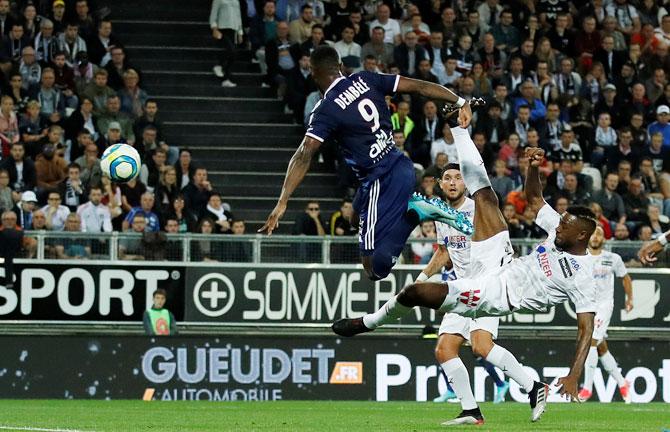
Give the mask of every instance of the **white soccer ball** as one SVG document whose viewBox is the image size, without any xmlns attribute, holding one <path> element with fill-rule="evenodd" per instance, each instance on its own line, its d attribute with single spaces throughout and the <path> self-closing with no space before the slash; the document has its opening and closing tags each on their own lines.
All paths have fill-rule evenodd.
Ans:
<svg viewBox="0 0 670 432">
<path fill-rule="evenodd" d="M 125 144 L 116 144 L 107 148 L 104 152 L 101 158 L 101 167 L 102 173 L 110 178 L 113 182 L 127 182 L 136 177 L 139 173 L 141 165 L 141 159 L 139 154 L 136 149 L 129 145 Z"/>
</svg>

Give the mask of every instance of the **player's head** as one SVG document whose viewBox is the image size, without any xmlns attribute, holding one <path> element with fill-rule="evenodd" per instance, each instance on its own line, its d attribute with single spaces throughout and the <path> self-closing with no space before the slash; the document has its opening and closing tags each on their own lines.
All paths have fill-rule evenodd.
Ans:
<svg viewBox="0 0 670 432">
<path fill-rule="evenodd" d="M 559 250 L 570 251 L 573 253 L 581 253 L 586 250 L 591 236 L 596 227 L 596 223 L 595 216 L 589 208 L 581 206 L 571 206 L 561 215 L 561 219 L 559 225 L 556 230 L 556 237 L 555 244 Z"/>
<path fill-rule="evenodd" d="M 323 45 L 316 48 L 311 55 L 310 60 L 312 71 L 312 75 L 319 89 L 324 92 L 337 77 L 340 76 L 340 64 L 341 64 L 339 55 L 335 49 L 327 45 Z"/>
<path fill-rule="evenodd" d="M 593 250 L 598 250 L 602 248 L 605 242 L 604 229 L 599 225 L 597 225 L 593 233 L 590 238 L 589 243 L 589 248 Z"/>
<path fill-rule="evenodd" d="M 449 163 L 442 171 L 439 183 L 440 187 L 444 192 L 446 197 L 450 203 L 454 203 L 460 200 L 465 193 L 466 187 L 461 173 L 459 164 Z"/>
</svg>

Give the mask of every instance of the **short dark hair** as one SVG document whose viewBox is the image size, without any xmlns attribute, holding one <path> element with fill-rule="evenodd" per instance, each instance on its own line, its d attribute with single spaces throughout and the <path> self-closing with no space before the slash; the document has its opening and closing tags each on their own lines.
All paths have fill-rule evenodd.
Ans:
<svg viewBox="0 0 670 432">
<path fill-rule="evenodd" d="M 167 297 L 167 293 L 165 289 L 159 288 L 153 292 L 152 298 L 153 297 L 155 297 L 157 295 L 161 295 L 165 297 Z"/>
<path fill-rule="evenodd" d="M 305 11 L 303 10 L 309 9 L 313 9 L 311 5 L 307 4 L 306 4 L 301 7 L 301 13 Z"/>
<path fill-rule="evenodd" d="M 589 233 L 589 237 L 595 229 L 597 224 L 595 215 L 591 209 L 585 206 L 571 206 L 567 208 L 567 212 L 572 215 L 578 218 L 583 227 L 583 229 Z"/>
<path fill-rule="evenodd" d="M 81 171 L 81 167 L 78 163 L 74 162 L 71 162 L 68 166 L 68 170 L 72 168 L 75 168 Z"/>
<path fill-rule="evenodd" d="M 353 200 L 350 198 L 344 197 L 346 198 L 343 198 L 341 205 L 343 205 L 349 203 L 353 204 Z"/>
<path fill-rule="evenodd" d="M 328 45 L 321 45 L 315 49 L 312 53 L 311 58 L 312 64 L 320 68 L 329 69 L 335 71 L 339 71 L 340 60 L 338 52 L 332 47 Z"/>
<path fill-rule="evenodd" d="M 440 178 L 442 178 L 446 172 L 446 171 L 451 170 L 456 170 L 460 171 L 460 165 L 456 163 L 448 163 L 442 170 L 440 173 Z"/>
</svg>

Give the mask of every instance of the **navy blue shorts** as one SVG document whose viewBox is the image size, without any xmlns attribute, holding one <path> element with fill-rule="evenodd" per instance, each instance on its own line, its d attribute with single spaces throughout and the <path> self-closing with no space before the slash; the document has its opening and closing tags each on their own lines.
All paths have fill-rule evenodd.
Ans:
<svg viewBox="0 0 670 432">
<path fill-rule="evenodd" d="M 353 205 L 360 218 L 360 230 L 359 239 L 361 254 L 365 256 L 372 255 L 376 249 L 382 248 L 388 253 L 389 259 L 394 261 L 402 251 L 410 232 L 414 227 L 408 224 L 406 216 L 408 205 L 408 201 L 416 186 L 416 177 L 413 163 L 407 157 L 401 157 L 388 172 L 381 177 L 371 182 L 362 184 L 355 197 Z"/>
</svg>

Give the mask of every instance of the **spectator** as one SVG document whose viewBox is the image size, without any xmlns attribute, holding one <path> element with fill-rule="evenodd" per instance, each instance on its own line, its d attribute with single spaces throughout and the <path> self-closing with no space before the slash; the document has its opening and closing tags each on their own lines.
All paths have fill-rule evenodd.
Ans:
<svg viewBox="0 0 670 432">
<path fill-rule="evenodd" d="M 656 110 L 656 121 L 649 125 L 648 130 L 649 137 L 660 131 L 663 136 L 663 149 L 670 149 L 670 108 L 666 105 L 660 105 Z"/>
<path fill-rule="evenodd" d="M 85 145 L 84 155 L 78 157 L 75 161 L 76 164 L 81 167 L 81 174 L 80 176 L 83 187 L 87 189 L 92 186 L 100 185 L 102 174 L 100 163 L 100 159 L 98 157 L 98 149 L 96 144 L 90 139 L 90 134 L 85 130 L 79 134 L 78 141 Z"/>
<path fill-rule="evenodd" d="M 530 80 L 525 80 L 520 86 L 520 97 L 517 97 L 515 101 L 515 112 L 519 113 L 519 109 L 523 106 L 528 106 L 530 111 L 530 121 L 534 122 L 544 118 L 547 112 L 547 109 L 541 100 L 535 97 L 535 88 L 533 82 Z"/>
<path fill-rule="evenodd" d="M 162 128 L 163 130 L 163 124 L 158 115 L 158 105 L 156 99 L 146 99 L 143 110 L 143 114 L 135 120 L 133 128 L 134 134 L 136 136 L 141 136 L 147 126 L 152 126 L 156 129 L 157 137 L 156 137 L 159 142 L 163 141 Z M 179 155 L 178 152 L 173 155 L 168 151 L 168 164 L 175 164 Z"/>
<path fill-rule="evenodd" d="M 318 202 L 311 200 L 306 205 L 304 213 L 300 213 L 297 217 L 293 229 L 293 235 L 299 235 L 322 236 L 326 235 L 325 227 L 325 223 L 322 218 L 320 212 L 320 206 Z"/>
<path fill-rule="evenodd" d="M 118 245 L 119 249 L 119 258 L 123 260 L 144 260 L 144 249 L 142 241 L 142 236 L 146 229 L 146 221 L 144 215 L 140 213 L 136 213 L 133 217 L 130 231 L 131 235 L 125 236 L 119 239 Z"/>
<path fill-rule="evenodd" d="M 410 104 L 406 101 L 400 101 L 397 106 L 397 109 L 395 113 L 391 115 L 391 122 L 394 130 L 398 130 L 402 131 L 405 138 L 409 136 L 413 130 L 415 125 L 414 121 L 409 117 L 410 108 Z"/>
<path fill-rule="evenodd" d="M 177 329 L 175 317 L 172 313 L 164 307 L 168 293 L 163 288 L 158 288 L 153 294 L 153 304 L 151 308 L 144 312 L 143 322 L 144 330 L 147 335 L 168 336 L 177 334 Z"/>
<path fill-rule="evenodd" d="M 43 67 L 50 64 L 53 60 L 55 52 L 59 51 L 59 44 L 57 38 L 53 35 L 54 29 L 54 25 L 52 21 L 44 17 L 40 22 L 40 31 L 36 36 L 34 40 L 35 53 L 36 59 Z"/>
<path fill-rule="evenodd" d="M 156 199 L 159 213 L 164 215 L 171 211 L 172 203 L 177 195 L 179 194 L 179 189 L 177 185 L 177 177 L 175 168 L 168 165 L 161 169 L 158 183 L 155 188 L 154 192 Z M 162 150 L 156 149 L 157 153 Z"/>
<path fill-rule="evenodd" d="M 74 80 L 74 73 L 72 67 L 66 64 L 66 58 L 64 52 L 59 52 L 54 55 L 53 67 L 55 79 L 55 83 L 54 87 L 61 92 L 64 98 L 66 108 L 70 108 L 68 112 L 74 111 L 79 106 L 79 100 L 76 94 L 76 88 Z"/>
<path fill-rule="evenodd" d="M 90 240 L 83 238 L 69 235 L 61 238 L 55 239 L 53 245 L 55 253 L 57 259 L 86 259 L 91 257 L 91 251 Z M 63 231 L 66 232 L 78 233 L 82 231 L 80 217 L 75 213 L 70 213 L 67 217 Z"/>
<path fill-rule="evenodd" d="M 652 158 L 644 157 L 640 159 L 638 175 L 640 176 L 644 190 L 648 198 L 653 202 L 662 202 L 663 196 L 661 192 L 657 174 L 654 170 Z"/>
<path fill-rule="evenodd" d="M 130 212 L 132 208 L 140 206 L 142 196 L 147 190 L 146 186 L 136 178 L 120 185 L 119 187 L 121 195 L 121 206 L 124 213 Z M 112 189 L 115 195 L 116 197 L 116 191 Z"/>
<path fill-rule="evenodd" d="M 537 57 L 535 53 L 535 42 L 531 39 L 526 39 L 521 45 L 521 47 L 517 55 L 522 60 L 523 68 L 523 73 L 525 76 L 529 76 L 537 69 L 539 62 Z"/>
<path fill-rule="evenodd" d="M 98 24 L 97 29 L 97 36 L 93 38 L 89 39 L 88 50 L 88 56 L 90 61 L 94 64 L 104 67 L 111 61 L 111 52 L 112 48 L 121 46 L 116 37 L 112 33 L 112 22 L 106 19 L 102 19 Z"/>
<path fill-rule="evenodd" d="M 575 141 L 574 133 L 569 126 L 562 130 L 560 137 L 560 143 L 559 148 L 552 152 L 552 158 L 554 162 L 554 169 L 562 160 L 571 160 L 574 164 L 574 170 L 577 172 L 581 172 L 583 165 L 583 154 L 579 145 Z"/>
<path fill-rule="evenodd" d="M 114 90 L 107 86 L 108 74 L 106 70 L 102 69 L 95 72 L 94 78 L 93 82 L 87 84 L 83 91 L 83 96 L 92 101 L 94 105 L 93 112 L 94 116 L 99 116 L 106 111 L 108 99 L 115 96 Z"/>
<path fill-rule="evenodd" d="M 4 270 L 4 278 L 3 285 L 8 289 L 12 289 L 14 284 L 14 269 L 13 262 L 14 258 L 19 257 L 23 248 L 31 241 L 27 238 L 24 238 L 23 232 L 17 224 L 17 215 L 11 211 L 3 211 L 1 218 L 2 222 L 0 226 L 0 257 L 2 258 Z"/>
<path fill-rule="evenodd" d="M 58 185 L 58 189 L 61 196 L 64 197 L 64 204 L 68 207 L 71 212 L 76 212 L 79 206 L 86 201 L 85 195 L 86 191 L 80 177 L 81 167 L 75 163 L 71 163 L 67 168 L 67 178 Z"/>
<path fill-rule="evenodd" d="M 669 229 L 670 229 L 670 223 L 666 222 L 669 220 L 666 216 L 665 221 L 661 221 L 661 215 L 660 206 L 652 204 L 648 206 L 647 213 L 647 221 L 652 231 L 652 237 L 657 238 Z"/>
<path fill-rule="evenodd" d="M 418 39 L 416 33 L 409 31 L 405 35 L 403 44 L 402 43 L 394 49 L 394 62 L 400 69 L 401 74 L 405 76 L 411 76 L 415 74 L 418 68 L 419 62 L 424 59 L 428 59 L 428 56 L 424 48 L 418 44 Z"/>
<path fill-rule="evenodd" d="M 586 16 L 582 22 L 582 29 L 577 34 L 575 45 L 576 52 L 579 56 L 581 66 L 585 69 L 588 70 L 593 63 L 593 57 L 598 48 L 601 46 L 601 39 L 600 34 L 596 29 L 597 22 L 594 16 Z"/>
<path fill-rule="evenodd" d="M 196 262 L 221 261 L 222 259 L 222 253 L 219 242 L 215 242 L 210 239 L 212 237 L 205 239 L 199 239 L 191 242 L 191 251 L 192 261 Z M 196 232 L 199 234 L 210 235 L 213 233 L 214 223 L 210 218 L 202 218 L 198 224 Z"/>
<path fill-rule="evenodd" d="M 26 230 L 31 228 L 33 220 L 33 212 L 37 205 L 37 197 L 33 191 L 26 191 L 21 194 L 21 199 L 12 210 L 17 217 L 18 224 L 22 229 Z"/>
<path fill-rule="evenodd" d="M 493 101 L 488 104 L 486 114 L 481 116 L 481 120 L 477 122 L 476 130 L 483 133 L 485 135 L 493 150 L 496 151 L 500 149 L 501 143 L 507 140 L 509 134 L 507 126 L 501 117 L 502 111 L 502 106 L 497 101 Z M 519 139 L 518 135 L 515 134 L 518 141 Z"/>
<path fill-rule="evenodd" d="M 182 149 L 179 154 L 179 159 L 174 165 L 176 170 L 177 178 L 177 184 L 180 190 L 183 189 L 187 185 L 188 185 L 195 172 L 195 168 L 192 164 L 192 159 L 190 151 L 186 149 Z"/>
<path fill-rule="evenodd" d="M 370 28 L 374 30 L 377 27 L 384 29 L 384 42 L 395 45 L 399 45 L 401 42 L 401 31 L 399 23 L 395 19 L 391 18 L 391 12 L 389 6 L 385 4 L 378 4 L 376 14 L 376 19 L 370 23 Z"/>
<path fill-rule="evenodd" d="M 134 118 L 142 117 L 143 113 L 143 108 L 148 98 L 148 96 L 146 92 L 138 86 L 139 80 L 139 74 L 133 69 L 129 69 L 123 74 L 124 88 L 119 91 L 119 95 L 121 102 L 121 111 Z"/>
<path fill-rule="evenodd" d="M 590 204 L 590 208 L 593 212 L 596 220 L 599 226 L 603 229 L 604 233 L 606 239 L 611 239 L 613 235 L 611 226 L 609 220 L 602 214 L 602 208 L 597 202 L 593 202 Z"/>
<path fill-rule="evenodd" d="M 349 23 L 354 29 L 355 34 L 354 37 L 354 41 L 360 45 L 361 47 L 367 43 L 370 39 L 370 30 L 367 23 L 363 21 L 362 16 L 360 9 L 354 7 L 349 16 Z"/>
<path fill-rule="evenodd" d="M 159 217 L 153 211 L 155 200 L 154 195 L 150 192 L 144 192 L 141 197 L 140 206 L 134 207 L 130 210 L 122 224 L 123 231 L 128 231 L 133 223 L 135 215 L 140 214 L 143 216 L 145 225 L 145 232 L 156 232 L 160 231 L 160 224 Z"/>
<path fill-rule="evenodd" d="M 111 212 L 108 206 L 102 203 L 103 196 L 103 192 L 100 186 L 94 186 L 90 188 L 87 202 L 79 206 L 76 212 L 79 216 L 81 221 L 81 231 L 92 233 L 99 233 L 103 232 L 108 233 L 112 231 Z"/>
<path fill-rule="evenodd" d="M 629 37 L 634 33 L 640 31 L 640 20 L 636 8 L 628 3 L 628 0 L 615 0 L 606 6 L 606 12 L 608 17 L 615 17 L 617 22 L 617 29 Z"/>
<path fill-rule="evenodd" d="M 314 18 L 313 10 L 312 6 L 308 4 L 304 4 L 301 8 L 300 13 L 300 17 L 290 22 L 289 29 L 290 39 L 291 43 L 296 43 L 301 44 L 310 38 L 312 27 L 317 24 Z"/>
<path fill-rule="evenodd" d="M 664 16 L 660 19 L 661 25 L 655 29 L 655 37 L 665 45 L 670 45 L 670 14 Z"/>
<path fill-rule="evenodd" d="M 14 63 L 18 63 L 21 59 L 23 49 L 31 44 L 31 41 L 25 36 L 23 27 L 20 23 L 16 22 L 12 24 L 11 30 L 8 35 L 3 38 L 1 51 L 2 57 L 10 59 Z"/>
<path fill-rule="evenodd" d="M 39 86 L 41 77 L 41 71 L 42 69 L 39 63 L 37 62 L 34 48 L 30 46 L 23 47 L 21 59 L 19 66 L 19 73 L 22 79 L 21 88 L 26 91 L 31 90 L 35 87 Z"/>
<path fill-rule="evenodd" d="M 48 193 L 47 205 L 41 208 L 41 210 L 46 216 L 46 225 L 47 229 L 55 231 L 62 231 L 70 211 L 67 207 L 61 204 L 62 200 L 60 193 L 56 191 L 53 191 Z"/>
<path fill-rule="evenodd" d="M 53 143 L 48 143 L 43 146 L 42 152 L 36 158 L 35 164 L 37 187 L 43 190 L 47 190 L 55 188 L 66 178 L 67 172 L 67 164 L 60 152 Z"/>
<path fill-rule="evenodd" d="M 632 134 L 629 128 L 623 128 L 619 131 L 618 140 L 618 146 L 607 148 L 607 171 L 613 171 L 623 161 L 629 162 L 632 166 L 637 167 L 639 164 L 640 152 L 631 147 Z"/>
<path fill-rule="evenodd" d="M 565 176 L 564 187 L 562 191 L 561 195 L 568 200 L 569 206 L 585 206 L 589 204 L 591 200 L 591 195 L 586 188 L 578 188 L 578 182 L 576 174 L 569 174 Z"/>
<path fill-rule="evenodd" d="M 285 81 L 287 74 L 296 66 L 296 61 L 293 56 L 291 44 L 288 36 L 289 32 L 289 28 L 286 22 L 282 21 L 277 24 L 277 33 L 276 38 L 267 43 L 265 47 L 267 70 L 267 74 L 264 84 L 271 87 L 278 87 L 278 96 L 283 97 L 285 93 Z"/>
<path fill-rule="evenodd" d="M 434 246 L 436 238 L 435 222 L 428 220 L 430 221 L 424 221 L 419 224 L 411 234 L 411 239 L 428 239 L 433 241 L 421 242 L 411 241 L 410 246 L 413 255 L 413 260 L 415 264 L 425 264 L 429 262 L 434 252 Z"/>
<path fill-rule="evenodd" d="M 230 208 L 227 204 L 223 203 L 220 193 L 214 191 L 210 193 L 207 205 L 205 211 L 201 214 L 201 218 L 207 218 L 213 220 L 215 225 L 214 228 L 214 233 L 223 233 L 227 234 L 231 233 L 231 225 L 234 217 L 226 207 Z"/>
<path fill-rule="evenodd" d="M 36 183 L 36 171 L 34 162 L 30 158 L 26 158 L 24 144 L 20 142 L 12 144 L 10 151 L 10 156 L 0 161 L 0 169 L 4 169 L 9 173 L 10 181 L 10 186 L 14 191 L 18 192 L 35 189 Z"/>
<path fill-rule="evenodd" d="M 641 179 L 638 177 L 633 177 L 628 186 L 628 192 L 622 196 L 627 217 L 627 221 L 631 226 L 635 227 L 643 222 L 647 221 L 647 209 L 649 205 L 649 200 L 644 193 Z M 631 224 L 631 222 L 635 222 L 635 224 Z"/>
<path fill-rule="evenodd" d="M 432 142 L 436 140 L 444 124 L 444 120 L 437 115 L 437 107 L 434 101 L 428 100 L 423 106 L 423 118 L 417 124 L 411 136 L 412 137 L 411 146 L 409 150 L 412 160 L 424 166 L 428 166 L 430 159 L 430 151 Z"/>
<path fill-rule="evenodd" d="M 267 74 L 267 66 L 265 60 L 265 45 L 276 37 L 276 29 L 278 20 L 276 14 L 276 6 L 274 1 L 270 0 L 263 1 L 263 13 L 257 13 L 252 19 L 249 34 L 249 40 L 256 59 L 259 63 L 263 75 Z"/>
<path fill-rule="evenodd" d="M 287 91 L 285 97 L 287 105 L 294 116 L 295 123 L 299 124 L 303 124 L 303 116 L 307 95 L 316 90 L 316 85 L 312 77 L 309 60 L 309 54 L 303 53 L 298 62 L 298 65 L 289 74 L 287 78 Z"/>
<path fill-rule="evenodd" d="M 670 148 L 663 148 L 663 136 L 661 132 L 658 132 L 653 134 L 650 138 L 650 143 L 648 147 L 644 149 L 642 156 L 652 158 L 653 168 L 656 172 L 661 172 L 663 165 L 664 161 L 670 159 Z"/>
<path fill-rule="evenodd" d="M 390 42 L 386 42 L 386 32 L 382 26 L 372 27 L 370 41 L 363 45 L 361 52 L 361 58 L 366 59 L 369 55 L 376 59 L 377 66 L 383 70 L 394 61 L 394 45 Z"/>
<path fill-rule="evenodd" d="M 501 11 L 499 22 L 494 26 L 490 28 L 491 34 L 496 43 L 496 48 L 503 51 L 509 52 L 517 50 L 520 44 L 520 35 L 518 29 L 513 24 L 513 17 L 511 9 L 507 9 Z"/>
<path fill-rule="evenodd" d="M 171 210 L 166 212 L 166 218 L 177 220 L 178 226 L 178 232 L 181 233 L 191 232 L 195 227 L 198 219 L 189 211 L 185 209 L 185 203 L 183 194 L 178 193 L 172 201 L 171 204 Z M 210 222 L 213 228 L 213 223 L 211 220 Z"/>
<path fill-rule="evenodd" d="M 18 142 L 20 138 L 17 116 L 14 110 L 14 104 L 13 99 L 9 96 L 5 95 L 0 98 L 0 141 L 2 149 L 2 156 L 5 157 L 9 155 L 11 145 Z"/>
<path fill-rule="evenodd" d="M 66 121 L 64 126 L 65 132 L 65 139 L 70 141 L 71 145 L 70 156 L 70 160 L 75 159 L 81 155 L 88 140 L 95 141 L 101 137 L 101 135 L 96 126 L 98 119 L 93 113 L 94 105 L 92 100 L 85 96 L 82 99 L 78 110 L 74 111 Z M 84 132 L 87 137 L 86 142 L 82 142 L 79 138 Z M 103 134 L 107 131 L 102 131 Z"/>
<path fill-rule="evenodd" d="M 65 99 L 61 91 L 54 86 L 55 82 L 55 74 L 52 68 L 48 67 L 42 70 L 41 84 L 38 90 L 35 94 L 35 99 L 40 103 L 40 114 L 52 124 L 60 123 L 65 114 Z"/>
<path fill-rule="evenodd" d="M 652 77 L 648 78 L 645 82 L 646 93 L 651 103 L 655 104 L 664 94 L 664 90 L 666 85 L 668 84 L 665 71 L 663 68 L 656 68 L 653 72 Z"/>
<path fill-rule="evenodd" d="M 1 213 L 7 210 L 11 210 L 14 208 L 15 202 L 20 200 L 20 195 L 18 192 L 14 192 L 9 185 L 10 181 L 9 173 L 5 169 L 0 169 L 0 213 Z"/>
<path fill-rule="evenodd" d="M 360 45 L 354 41 L 355 29 L 348 25 L 343 28 L 341 33 L 342 39 L 334 44 L 334 48 L 337 50 L 342 62 L 349 61 L 352 65 L 354 71 L 360 71 L 362 68 L 361 51 L 362 49 Z"/>
<path fill-rule="evenodd" d="M 594 201 L 601 206 L 603 215 L 612 223 L 625 224 L 626 220 L 625 206 L 622 198 L 616 191 L 619 184 L 619 176 L 615 173 L 610 173 L 605 177 L 604 187 L 599 191 L 594 194 Z"/>
<path fill-rule="evenodd" d="M 500 149 L 498 155 L 498 159 L 502 160 L 506 165 L 506 172 L 508 173 L 518 168 L 519 164 L 520 148 L 520 141 L 518 135 L 514 133 L 511 133 L 504 145 Z"/>
<path fill-rule="evenodd" d="M 598 115 L 598 125 L 595 131 L 595 141 L 591 156 L 591 162 L 594 166 L 599 167 L 604 163 L 607 149 L 615 147 L 617 140 L 617 133 L 611 126 L 611 118 L 610 114 L 606 112 L 603 112 Z"/>
<path fill-rule="evenodd" d="M 252 244 L 245 240 L 238 239 L 233 241 L 226 241 L 223 245 L 223 252 L 222 256 L 224 261 L 229 262 L 252 262 Z M 231 223 L 231 234 L 235 236 L 245 235 L 246 226 L 244 220 L 233 220 Z M 236 237 L 227 237 L 232 240 Z"/>
<path fill-rule="evenodd" d="M 156 148 L 150 152 L 151 158 L 145 161 L 145 163 L 141 166 L 139 175 L 140 181 L 146 185 L 149 191 L 153 192 L 158 185 L 162 171 L 166 168 L 166 162 L 167 156 L 165 151 L 161 148 Z"/>
<path fill-rule="evenodd" d="M 459 159 L 457 150 L 453 138 L 449 124 L 445 122 L 442 129 L 443 134 L 442 138 L 432 142 L 430 151 L 431 163 L 435 165 L 436 159 L 438 154 L 443 153 L 447 156 L 448 163 L 458 163 Z"/>
<path fill-rule="evenodd" d="M 91 40 L 94 36 L 96 29 L 95 23 L 90 13 L 89 5 L 87 0 L 77 0 L 75 4 L 75 10 L 76 16 L 75 20 L 79 27 L 79 31 L 81 36 L 86 40 Z"/>
<path fill-rule="evenodd" d="M 196 168 L 191 182 L 190 182 L 181 190 L 184 196 L 186 208 L 195 213 L 198 214 L 202 213 L 205 209 L 209 200 L 209 195 L 212 190 L 212 186 L 208 179 L 208 174 L 206 168 Z"/>
<path fill-rule="evenodd" d="M 73 68 L 75 67 L 76 57 L 77 53 L 81 51 L 87 52 L 87 46 L 85 40 L 79 36 L 79 28 L 77 23 L 72 22 L 67 24 L 65 31 L 58 36 L 59 47 L 60 51 L 64 52 L 66 63 L 69 67 Z"/>
<path fill-rule="evenodd" d="M 644 126 L 644 121 L 642 113 L 633 113 L 630 118 L 629 126 L 633 135 L 633 142 L 632 146 L 637 149 L 643 149 L 647 146 L 648 138 L 647 130 Z M 658 148 L 662 147 L 662 133 L 660 143 Z"/>
<path fill-rule="evenodd" d="M 527 235 L 525 231 L 525 226 L 516 215 L 515 208 L 513 204 L 508 203 L 503 206 L 503 216 L 508 226 L 509 234 L 510 238 L 525 238 Z"/>
<path fill-rule="evenodd" d="M 64 0 L 55 0 L 53 3 L 51 12 L 48 17 L 53 21 L 54 25 L 54 33 L 58 34 L 62 33 L 65 29 L 65 4 Z"/>
<path fill-rule="evenodd" d="M 479 41 L 484 32 L 480 26 L 479 17 L 480 19 L 479 13 L 475 8 L 467 13 L 467 18 L 466 22 L 459 24 L 457 32 L 459 36 L 459 41 L 462 36 L 466 36 L 470 37 L 470 44 L 472 44 L 472 41 Z"/>
<path fill-rule="evenodd" d="M 121 135 L 129 144 L 133 145 L 135 141 L 135 137 L 132 126 L 132 120 L 124 113 L 120 111 L 121 105 L 119 96 L 113 95 L 107 99 L 107 111 L 98 117 L 98 122 L 97 124 L 98 130 L 108 130 L 113 123 L 117 123 L 120 127 L 121 131 Z"/>
<path fill-rule="evenodd" d="M 614 38 L 611 36 L 603 36 L 600 50 L 597 50 L 594 56 L 594 61 L 597 61 L 602 64 L 608 81 L 613 82 L 618 78 L 617 72 L 621 70 L 624 60 L 619 52 L 615 50 Z"/>
<path fill-rule="evenodd" d="M 497 159 L 494 164 L 494 168 L 495 176 L 491 178 L 492 187 L 498 196 L 501 202 L 505 202 L 508 194 L 514 189 L 514 183 L 512 179 L 507 175 L 507 169 L 505 160 Z"/>
<path fill-rule="evenodd" d="M 80 51 L 76 57 L 76 67 L 73 68 L 75 85 L 78 95 L 82 95 L 88 85 L 95 82 L 95 75 L 100 69 L 88 60 L 88 53 Z"/>
<path fill-rule="evenodd" d="M 9 86 L 5 92 L 10 97 L 11 97 L 14 103 L 14 111 L 18 113 L 24 111 L 30 98 L 31 93 L 23 88 L 23 79 L 20 72 L 16 71 L 10 73 Z M 31 91 L 35 90 L 34 86 Z"/>
</svg>

